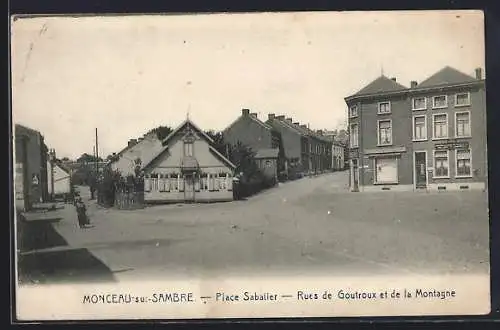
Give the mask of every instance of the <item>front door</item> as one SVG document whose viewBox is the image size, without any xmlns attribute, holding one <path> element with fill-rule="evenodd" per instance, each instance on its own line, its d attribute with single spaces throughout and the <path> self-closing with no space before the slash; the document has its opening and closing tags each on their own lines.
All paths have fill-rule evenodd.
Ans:
<svg viewBox="0 0 500 330">
<path fill-rule="evenodd" d="M 424 152 L 415 152 L 415 180 L 416 188 L 426 188 L 427 181 L 426 172 L 427 174 L 426 163 L 426 153 Z"/>
<path fill-rule="evenodd" d="M 195 176 L 193 175 L 186 175 L 184 179 L 185 186 L 184 193 L 184 198 L 186 202 L 194 202 L 195 200 L 195 183 L 194 185 Z"/>
</svg>

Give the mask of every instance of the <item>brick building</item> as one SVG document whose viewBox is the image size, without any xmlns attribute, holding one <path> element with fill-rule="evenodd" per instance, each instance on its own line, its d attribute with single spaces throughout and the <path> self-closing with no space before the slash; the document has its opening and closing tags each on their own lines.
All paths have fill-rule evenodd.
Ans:
<svg viewBox="0 0 500 330">
<path fill-rule="evenodd" d="M 314 131 L 310 129 L 305 125 L 293 121 L 293 119 L 282 115 L 269 114 L 266 123 L 271 126 L 280 133 L 281 139 L 283 146 L 287 172 L 293 176 L 296 174 L 315 174 L 330 170 L 332 166 L 331 152 L 332 146 L 332 141 L 326 136 L 324 136 L 322 131 Z"/>
<path fill-rule="evenodd" d="M 486 132 L 485 109 L 485 88 L 481 73 L 481 69 L 477 69 L 475 77 L 464 74 L 450 67 L 446 67 L 419 84 L 412 80 L 410 88 L 400 85 L 396 80 L 381 76 L 354 95 L 347 97 L 350 139 L 349 147 L 350 171 L 350 186 L 353 191 L 383 190 L 442 189 L 461 189 L 484 188 L 486 180 Z"/>
<path fill-rule="evenodd" d="M 255 154 L 257 165 L 268 178 L 277 180 L 278 176 L 278 172 L 280 167 L 284 168 L 284 159 L 280 155 L 280 134 L 269 125 L 259 119 L 256 113 L 250 113 L 250 109 L 242 109 L 241 115 L 224 130 L 223 133 L 225 143 L 232 145 L 238 144 L 239 142 L 248 147 L 250 147 Z"/>
</svg>

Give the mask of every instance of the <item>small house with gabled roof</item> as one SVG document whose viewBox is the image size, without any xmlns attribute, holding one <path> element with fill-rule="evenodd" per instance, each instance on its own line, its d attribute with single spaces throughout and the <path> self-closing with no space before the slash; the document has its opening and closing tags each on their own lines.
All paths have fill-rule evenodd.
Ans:
<svg viewBox="0 0 500 330">
<path fill-rule="evenodd" d="M 147 162 L 143 163 L 145 202 L 184 202 L 188 203 L 201 202 L 233 201 L 232 180 L 236 166 L 213 147 L 213 140 L 202 130 L 189 119 L 187 119 L 170 133 L 162 142 L 162 148 Z"/>
</svg>

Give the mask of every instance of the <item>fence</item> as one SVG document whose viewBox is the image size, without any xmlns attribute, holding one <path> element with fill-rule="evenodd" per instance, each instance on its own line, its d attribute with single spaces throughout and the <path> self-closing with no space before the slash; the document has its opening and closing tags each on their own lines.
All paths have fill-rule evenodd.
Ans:
<svg viewBox="0 0 500 330">
<path fill-rule="evenodd" d="M 128 210 L 140 209 L 144 208 L 144 191 L 129 191 L 123 190 L 125 191 L 116 191 L 115 196 L 114 205 L 117 209 Z"/>
</svg>

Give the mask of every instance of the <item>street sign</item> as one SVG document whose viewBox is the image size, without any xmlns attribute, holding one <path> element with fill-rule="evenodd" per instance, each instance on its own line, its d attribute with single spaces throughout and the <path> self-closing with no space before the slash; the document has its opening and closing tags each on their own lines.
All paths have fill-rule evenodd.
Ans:
<svg viewBox="0 0 500 330">
<path fill-rule="evenodd" d="M 468 141 L 458 141 L 454 139 L 451 139 L 435 145 L 435 149 L 438 150 L 453 150 L 457 149 L 462 150 L 464 149 L 467 150 L 471 147 L 470 146 Z"/>
</svg>

